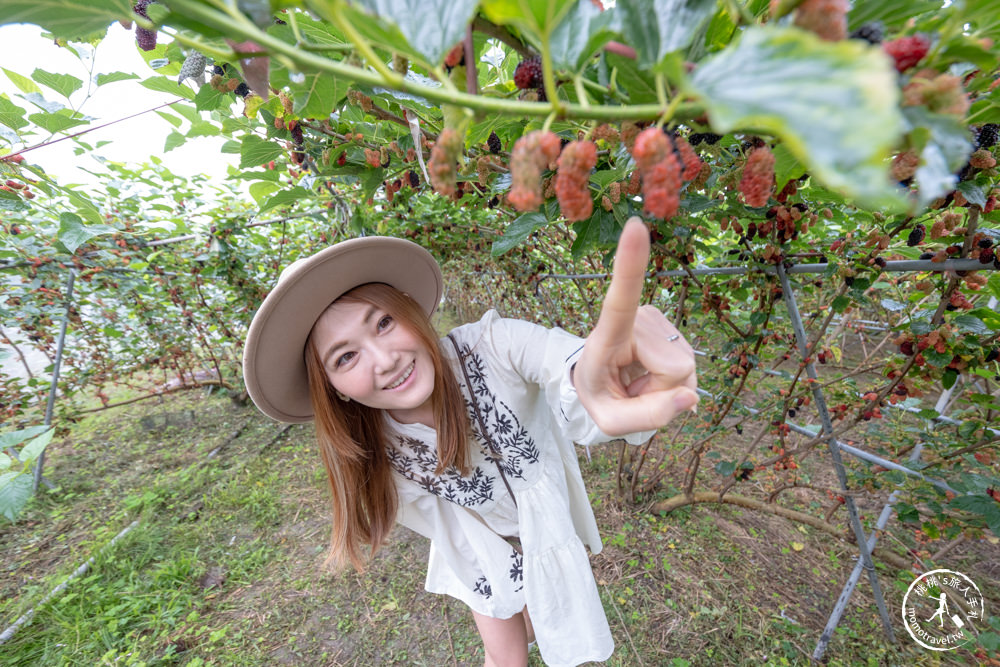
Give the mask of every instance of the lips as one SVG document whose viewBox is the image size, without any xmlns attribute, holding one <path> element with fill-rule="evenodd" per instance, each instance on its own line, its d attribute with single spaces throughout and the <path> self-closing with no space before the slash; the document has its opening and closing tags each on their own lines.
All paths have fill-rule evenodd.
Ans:
<svg viewBox="0 0 1000 667">
<path fill-rule="evenodd" d="M 386 390 L 391 390 L 400 386 L 409 379 L 413 372 L 415 367 L 415 362 L 411 362 L 410 364 L 398 378 L 383 388 Z"/>
</svg>

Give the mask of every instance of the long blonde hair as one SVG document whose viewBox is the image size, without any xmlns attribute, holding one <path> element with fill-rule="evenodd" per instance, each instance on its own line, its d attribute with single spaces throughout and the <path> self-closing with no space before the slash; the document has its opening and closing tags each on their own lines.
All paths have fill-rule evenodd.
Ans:
<svg viewBox="0 0 1000 667">
<path fill-rule="evenodd" d="M 315 416 L 315 427 L 320 456 L 327 473 L 331 494 L 332 518 L 331 550 L 326 563 L 340 569 L 350 563 L 360 572 L 365 562 L 362 546 L 369 545 L 372 557 L 385 541 L 394 524 L 398 507 L 398 499 L 387 452 L 391 436 L 382 410 L 339 399 L 329 382 L 317 349 L 310 335 L 305 352 L 310 394 Z M 392 287 L 379 283 L 369 283 L 355 288 L 339 298 L 337 302 L 361 302 L 370 304 L 390 314 L 398 324 L 412 331 L 429 351 L 435 374 L 431 400 L 437 434 L 437 475 L 453 465 L 467 475 L 469 422 L 465 406 L 454 372 L 442 355 L 437 335 L 424 311 L 413 299 Z"/>
</svg>

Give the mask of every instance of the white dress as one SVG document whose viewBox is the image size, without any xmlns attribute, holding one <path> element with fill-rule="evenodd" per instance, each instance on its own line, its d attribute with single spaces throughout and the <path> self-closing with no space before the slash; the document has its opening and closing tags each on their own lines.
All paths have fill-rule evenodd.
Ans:
<svg viewBox="0 0 1000 667">
<path fill-rule="evenodd" d="M 548 665 L 573 665 L 610 658 L 614 646 L 584 544 L 597 554 L 603 548 L 580 472 L 574 444 L 590 444 L 613 439 L 598 429 L 579 401 L 568 372 L 582 350 L 582 340 L 560 329 L 549 329 L 523 321 L 501 318 L 492 309 L 478 322 L 459 327 L 450 334 L 461 351 L 461 361 L 448 337 L 441 341 L 442 350 L 454 370 L 466 401 L 475 438 L 470 444 L 471 472 L 463 478 L 453 467 L 436 476 L 436 431 L 421 424 L 402 424 L 388 417 L 395 434 L 389 453 L 400 499 L 399 523 L 431 539 L 425 590 L 455 597 L 479 613 L 496 618 L 509 618 L 527 606 L 542 657 Z M 638 445 L 653 434 L 649 432 L 626 436 L 628 442 Z M 519 538 L 521 552 L 511 546 Z"/>
</svg>

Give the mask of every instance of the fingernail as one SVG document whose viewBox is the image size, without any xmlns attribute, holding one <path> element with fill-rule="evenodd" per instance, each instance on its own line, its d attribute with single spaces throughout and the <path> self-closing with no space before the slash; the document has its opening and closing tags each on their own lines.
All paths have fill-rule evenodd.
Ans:
<svg viewBox="0 0 1000 667">
<path fill-rule="evenodd" d="M 690 410 L 696 413 L 696 405 L 698 401 L 698 396 L 692 392 L 688 391 L 680 393 L 674 397 L 674 405 L 678 413 Z"/>
</svg>

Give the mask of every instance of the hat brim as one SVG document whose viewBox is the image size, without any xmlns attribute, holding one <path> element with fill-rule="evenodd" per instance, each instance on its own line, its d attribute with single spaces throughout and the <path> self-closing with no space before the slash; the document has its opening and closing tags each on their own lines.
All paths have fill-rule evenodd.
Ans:
<svg viewBox="0 0 1000 667">
<path fill-rule="evenodd" d="M 243 358 L 244 379 L 250 397 L 261 411 L 278 421 L 296 423 L 311 421 L 314 415 L 309 393 L 304 354 L 305 344 L 315 322 L 332 302 L 355 287 L 368 283 L 384 283 L 410 295 L 429 316 L 435 311 L 442 295 L 442 278 L 439 266 L 429 252 L 413 242 L 389 237 L 365 237 L 341 242 L 289 266 L 255 314 L 247 334 Z"/>
</svg>

